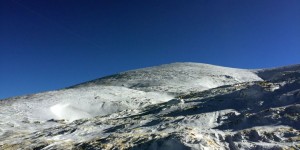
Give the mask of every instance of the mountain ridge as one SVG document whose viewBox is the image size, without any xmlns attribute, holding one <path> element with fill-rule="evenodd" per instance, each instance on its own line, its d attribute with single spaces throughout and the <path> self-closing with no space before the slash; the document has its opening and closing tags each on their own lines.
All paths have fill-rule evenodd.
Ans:
<svg viewBox="0 0 300 150">
<path fill-rule="evenodd" d="M 273 69 L 259 69 L 253 70 L 232 68 L 196 63 L 173 63 L 164 65 L 133 70 L 94 80 L 59 90 L 11 98 L 0 101 L 1 110 L 0 115 L 0 149 L 67 149 L 168 149 L 275 149 L 300 148 L 300 125 L 300 65 L 287 66 Z"/>
</svg>

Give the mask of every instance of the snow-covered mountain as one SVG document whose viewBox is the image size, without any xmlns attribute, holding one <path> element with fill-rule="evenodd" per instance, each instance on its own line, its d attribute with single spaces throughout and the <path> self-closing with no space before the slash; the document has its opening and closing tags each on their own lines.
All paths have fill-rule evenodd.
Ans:
<svg viewBox="0 0 300 150">
<path fill-rule="evenodd" d="M 300 148 L 300 135 L 299 131 L 300 125 L 300 65 L 296 65 L 270 69 L 263 69 L 251 70 L 230 68 L 198 63 L 175 63 L 124 72 L 83 83 L 63 89 L 30 95 L 9 98 L 0 101 L 0 149 L 112 149 L 254 149 L 265 149 Z"/>
</svg>

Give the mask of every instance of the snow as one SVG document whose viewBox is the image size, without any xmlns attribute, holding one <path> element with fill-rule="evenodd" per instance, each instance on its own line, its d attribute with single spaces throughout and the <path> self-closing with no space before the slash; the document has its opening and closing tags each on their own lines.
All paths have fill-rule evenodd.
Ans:
<svg viewBox="0 0 300 150">
<path fill-rule="evenodd" d="M 135 147 L 137 149 L 141 148 L 158 149 L 172 149 L 176 148 L 183 149 L 190 147 L 196 149 L 220 149 L 236 147 L 236 142 L 245 149 L 260 148 L 273 148 L 277 145 L 267 143 L 261 139 L 273 142 L 268 136 L 274 131 L 270 123 L 278 127 L 276 131 L 296 135 L 297 131 L 291 130 L 288 126 L 299 127 L 297 120 L 298 106 L 300 96 L 298 74 L 300 69 L 298 65 L 287 67 L 258 70 L 252 70 L 231 68 L 198 63 L 175 63 L 128 71 L 83 83 L 63 89 L 30 95 L 14 97 L 0 101 L 1 110 L 0 115 L 0 140 L 7 141 L 13 140 L 17 134 L 38 137 L 46 137 L 47 142 L 52 141 L 58 141 L 46 146 L 51 149 L 65 144 L 77 142 L 88 142 L 100 136 L 104 138 L 110 137 L 109 140 L 114 140 L 107 147 L 117 145 L 125 139 L 132 143 L 143 142 Z M 260 132 L 258 136 L 261 143 L 255 143 L 252 131 L 247 128 Z M 283 139 L 289 140 L 283 135 L 279 135 Z M 281 146 L 286 146 L 285 142 L 281 142 Z M 254 128 L 261 125 L 261 128 Z"/>
<path fill-rule="evenodd" d="M 42 93 L 34 95 L 19 97 L 17 101 L 13 101 L 10 107 L 5 107 L 3 111 L 5 112 L 9 109 L 21 115 L 13 115 L 21 120 L 23 119 L 19 117 L 25 117 L 31 120 L 45 121 L 51 119 L 63 119 L 72 121 L 83 118 L 88 118 L 100 115 L 105 115 L 128 109 L 134 109 L 152 104 L 164 102 L 171 100 L 177 95 L 181 93 L 187 93 L 193 91 L 202 91 L 220 86 L 244 82 L 262 80 L 254 73 L 247 70 L 230 68 L 198 63 L 175 63 L 171 64 L 125 72 L 108 77 L 98 79 L 69 88 L 56 91 Z"/>
<path fill-rule="evenodd" d="M 68 89 L 57 91 L 43 93 L 32 96 L 29 101 L 27 96 L 22 97 L 17 101 L 11 101 L 10 107 L 3 107 L 3 113 L 5 114 L 9 112 L 11 117 L 12 114 L 15 118 L 19 118 L 15 120 L 22 120 L 26 117 L 31 121 L 46 121 L 52 119 L 64 119 L 70 121 L 70 122 L 79 119 L 84 118 L 88 118 L 100 115 L 105 115 L 120 111 L 127 109 L 135 109 L 139 107 L 143 107 L 147 105 L 152 104 L 164 102 L 169 100 L 173 98 L 173 96 L 167 94 L 155 92 L 147 92 L 130 89 L 125 87 L 105 86 L 96 86 L 94 87 L 88 87 L 85 89 L 80 88 L 78 89 Z M 7 119 L 11 120 L 10 118 Z"/>
<path fill-rule="evenodd" d="M 145 91 L 155 91 L 171 93 L 175 94 L 192 91 L 206 90 L 212 88 L 225 85 L 229 85 L 239 83 L 251 81 L 261 81 L 262 79 L 256 75 L 253 71 L 242 69 L 231 68 L 199 63 L 173 63 L 169 64 L 141 69 L 124 72 L 114 75 L 94 80 L 71 87 L 76 88 L 91 86 L 96 85 L 105 85 L 122 86 L 134 89 Z"/>
<path fill-rule="evenodd" d="M 51 112 L 59 119 L 67 119 L 71 121 L 72 121 L 83 118 L 88 118 L 93 117 L 88 113 L 84 111 L 84 110 L 70 104 L 57 104 L 51 107 L 50 108 Z"/>
</svg>

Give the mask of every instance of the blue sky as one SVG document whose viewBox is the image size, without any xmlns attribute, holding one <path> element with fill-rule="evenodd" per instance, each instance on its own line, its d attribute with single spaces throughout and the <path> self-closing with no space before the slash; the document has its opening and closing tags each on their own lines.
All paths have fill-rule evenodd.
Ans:
<svg viewBox="0 0 300 150">
<path fill-rule="evenodd" d="M 126 1 L 120 0 L 91 0 L 87 1 L 81 0 L 44 0 L 40 1 L 34 0 L 0 0 L 0 98 L 8 97 L 57 89 L 123 71 L 174 62 L 198 62 L 240 68 L 262 68 L 280 66 L 300 63 L 300 0 L 295 0 L 213 0 L 130 0 Z"/>
</svg>

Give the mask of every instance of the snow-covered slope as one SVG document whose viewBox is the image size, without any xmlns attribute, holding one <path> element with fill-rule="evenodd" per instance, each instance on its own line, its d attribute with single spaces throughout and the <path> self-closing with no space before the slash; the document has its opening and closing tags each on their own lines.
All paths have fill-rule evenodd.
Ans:
<svg viewBox="0 0 300 150">
<path fill-rule="evenodd" d="M 72 87 L 76 88 L 99 85 L 120 86 L 143 91 L 154 91 L 167 93 L 174 94 L 179 94 L 191 91 L 208 90 L 206 89 L 214 88 L 220 86 L 250 81 L 257 81 L 262 79 L 252 72 L 248 70 L 231 68 L 199 63 L 174 63 L 170 64 L 158 66 L 124 72 L 84 83 Z"/>
<path fill-rule="evenodd" d="M 230 68 L 198 63 L 175 63 L 124 72 L 73 86 L 65 89 L 6 99 L 0 101 L 0 149 L 34 148 L 43 149 L 166 149 L 265 149 L 295 148 L 300 147 L 299 137 L 300 95 L 300 65 L 269 69 L 250 70 Z"/>
<path fill-rule="evenodd" d="M 176 63 L 172 64 L 135 70 L 121 73 L 80 84 L 66 89 L 13 98 L 3 101 L 1 105 L 9 105 L 9 107 L 4 107 L 2 112 L 4 116 L 13 117 L 4 112 L 8 112 L 20 120 L 28 119 L 32 121 L 43 121 L 51 119 L 64 119 L 72 121 L 77 119 L 108 114 L 122 110 L 129 109 L 133 109 L 151 104 L 164 102 L 172 99 L 177 95 L 193 91 L 201 91 L 220 86 L 245 82 L 252 81 L 257 81 L 261 80 L 257 75 L 247 70 L 228 68 L 204 64 L 190 63 Z"/>
</svg>

